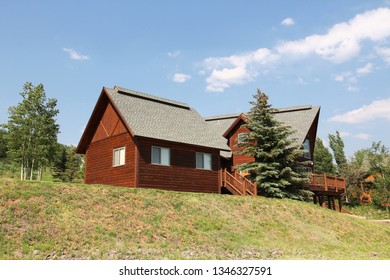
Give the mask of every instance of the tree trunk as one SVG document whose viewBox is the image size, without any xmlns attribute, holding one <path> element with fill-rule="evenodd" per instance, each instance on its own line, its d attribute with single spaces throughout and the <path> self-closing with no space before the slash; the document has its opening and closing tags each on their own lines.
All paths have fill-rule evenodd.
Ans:
<svg viewBox="0 0 390 280">
<path fill-rule="evenodd" d="M 33 180 L 33 174 L 34 162 L 34 158 L 32 161 L 30 173 L 30 180 Z"/>
<path fill-rule="evenodd" d="M 20 172 L 20 179 L 23 180 L 24 178 L 24 167 L 23 160 L 22 160 Z"/>
</svg>

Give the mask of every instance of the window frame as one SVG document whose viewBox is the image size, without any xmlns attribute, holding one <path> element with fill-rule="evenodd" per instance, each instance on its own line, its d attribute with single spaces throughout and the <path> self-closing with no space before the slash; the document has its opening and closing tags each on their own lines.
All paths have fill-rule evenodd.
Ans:
<svg viewBox="0 0 390 280">
<path fill-rule="evenodd" d="M 113 149 L 113 157 L 112 166 L 115 167 L 124 166 L 126 163 L 126 147 L 124 146 L 122 147 L 121 147 Z M 120 152 L 118 154 L 118 164 L 116 164 L 116 152 Z M 123 151 L 123 155 L 122 153 Z M 122 160 L 123 158 L 123 162 Z"/>
<path fill-rule="evenodd" d="M 166 166 L 171 166 L 171 149 L 167 147 L 156 146 L 152 145 L 151 148 L 151 161 L 150 159 L 151 164 L 155 165 Z M 159 149 L 159 162 L 154 162 L 154 152 L 152 152 L 156 149 Z M 168 152 L 168 160 L 167 158 L 168 163 L 163 163 L 163 155 L 162 150 L 164 150 Z"/>
<path fill-rule="evenodd" d="M 212 154 L 208 153 L 200 152 L 196 152 L 196 160 L 195 165 L 196 169 L 203 170 L 213 170 L 213 163 Z M 201 167 L 198 167 L 198 156 L 201 155 L 202 157 Z M 205 155 L 209 156 L 209 160 L 210 160 L 209 164 L 209 168 L 207 168 L 206 159 Z"/>
</svg>

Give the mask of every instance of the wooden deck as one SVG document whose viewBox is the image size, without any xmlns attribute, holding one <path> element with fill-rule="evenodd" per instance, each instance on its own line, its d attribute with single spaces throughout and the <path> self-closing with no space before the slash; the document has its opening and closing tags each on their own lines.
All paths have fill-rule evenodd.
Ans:
<svg viewBox="0 0 390 280">
<path fill-rule="evenodd" d="M 313 192 L 313 201 L 316 205 L 318 203 L 322 207 L 327 207 L 333 210 L 343 211 L 342 206 L 342 196 L 346 191 L 346 179 L 334 176 L 330 176 L 326 174 L 313 174 L 310 182 L 305 188 Z M 335 200 L 338 200 L 338 205 L 336 205 Z"/>
<path fill-rule="evenodd" d="M 312 191 L 315 192 L 320 192 L 326 194 L 334 194 L 336 195 L 345 193 L 346 189 L 346 182 L 344 178 L 337 177 L 333 176 L 330 176 L 326 174 L 312 174 L 311 182 L 309 184 L 307 188 Z"/>
<path fill-rule="evenodd" d="M 346 179 L 325 174 L 312 174 L 311 180 L 304 188 L 313 192 L 313 202 L 323 207 L 325 207 L 342 212 L 342 196 L 346 191 Z M 257 196 L 257 186 L 239 173 L 235 171 L 231 174 L 225 169 L 220 171 L 220 187 L 228 190 L 232 195 L 248 195 Z M 334 202 L 338 199 L 338 205 Z M 221 193 L 221 188 L 219 192 Z"/>
</svg>

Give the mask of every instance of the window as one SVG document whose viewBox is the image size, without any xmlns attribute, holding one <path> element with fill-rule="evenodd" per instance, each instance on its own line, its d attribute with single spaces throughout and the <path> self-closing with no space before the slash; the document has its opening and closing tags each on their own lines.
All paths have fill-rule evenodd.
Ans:
<svg viewBox="0 0 390 280">
<path fill-rule="evenodd" d="M 212 170 L 212 158 L 211 154 L 201 153 L 196 153 L 196 167 L 197 169 L 201 169 Z"/>
<path fill-rule="evenodd" d="M 248 137 L 248 133 L 239 133 L 238 136 L 238 144 L 241 144 L 245 142 Z"/>
<path fill-rule="evenodd" d="M 310 141 L 311 140 L 307 139 L 304 141 L 303 148 L 304 152 L 303 157 L 309 159 L 311 158 L 310 145 Z"/>
<path fill-rule="evenodd" d="M 166 165 L 170 165 L 170 149 L 161 147 L 152 146 L 152 152 L 151 163 L 153 164 Z"/>
<path fill-rule="evenodd" d="M 125 163 L 125 147 L 121 147 L 121 148 L 114 149 L 113 154 L 113 165 L 114 167 L 124 165 Z"/>
</svg>

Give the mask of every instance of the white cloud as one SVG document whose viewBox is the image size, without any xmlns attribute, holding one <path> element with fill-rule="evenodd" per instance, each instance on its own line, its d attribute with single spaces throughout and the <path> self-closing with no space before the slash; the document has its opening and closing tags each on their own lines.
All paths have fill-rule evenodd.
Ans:
<svg viewBox="0 0 390 280">
<path fill-rule="evenodd" d="M 377 48 L 376 50 L 379 55 L 382 56 L 382 57 L 386 62 L 390 64 L 390 48 Z"/>
<path fill-rule="evenodd" d="M 181 51 L 178 50 L 173 52 L 168 52 L 167 55 L 172 58 L 176 57 L 180 55 Z"/>
<path fill-rule="evenodd" d="M 351 135 L 349 132 L 343 131 L 341 133 L 340 131 L 340 136 L 343 137 L 347 137 Z"/>
<path fill-rule="evenodd" d="M 355 86 L 350 85 L 347 87 L 347 91 L 350 92 L 358 92 L 359 90 L 359 88 Z"/>
<path fill-rule="evenodd" d="M 334 75 L 334 80 L 339 82 L 343 82 L 350 79 L 352 77 L 352 73 L 350 72 L 345 72 L 338 74 Z"/>
<path fill-rule="evenodd" d="M 298 59 L 315 54 L 334 63 L 341 63 L 351 59 L 359 54 L 363 41 L 368 41 L 378 42 L 390 37 L 390 8 L 379 8 L 374 10 L 368 11 L 357 15 L 349 21 L 336 24 L 332 27 L 324 34 L 320 35 L 316 34 L 308 36 L 300 40 L 290 41 L 280 43 L 272 49 L 262 48 L 246 53 L 222 57 L 211 57 L 204 60 L 204 64 L 205 68 L 210 74 L 206 80 L 207 84 L 207 91 L 214 91 L 221 92 L 233 85 L 246 83 L 267 70 L 266 67 L 284 58 L 293 58 Z M 360 68 L 358 75 L 364 75 L 372 71 L 372 66 L 367 66 Z M 377 49 L 377 52 L 381 54 L 390 60 L 390 49 Z M 351 74 L 348 79 L 351 83 L 357 76 Z M 334 77 L 338 81 L 345 79 L 341 77 Z"/>
<path fill-rule="evenodd" d="M 355 92 L 359 91 L 359 88 L 354 85 L 358 82 L 358 78 L 367 75 L 373 71 L 373 65 L 372 63 L 368 63 L 364 66 L 359 68 L 354 72 L 349 71 L 334 75 L 333 77 L 335 81 L 340 82 L 347 82 L 348 86 L 347 91 L 351 92 Z"/>
<path fill-rule="evenodd" d="M 380 119 L 384 119 L 390 122 L 390 98 L 387 99 L 377 100 L 368 105 L 365 105 L 360 108 L 351 111 L 343 114 L 337 115 L 331 118 L 330 121 L 338 122 L 342 123 L 357 124 L 375 120 Z"/>
<path fill-rule="evenodd" d="M 364 133 L 360 133 L 355 135 L 352 137 L 359 139 L 366 140 L 370 138 L 371 136 L 371 135 Z"/>
<path fill-rule="evenodd" d="M 89 60 L 90 58 L 91 57 L 82 54 L 71 48 L 63 48 L 63 52 L 64 51 L 69 54 L 70 59 L 75 60 L 81 60 L 79 61 L 85 60 Z"/>
<path fill-rule="evenodd" d="M 379 41 L 390 36 L 390 8 L 380 8 L 357 15 L 352 19 L 347 22 L 337 24 L 330 28 L 326 34 L 322 35 L 314 34 L 300 40 L 284 42 L 278 45 L 277 49 L 279 53 L 287 55 L 300 56 L 304 56 L 312 54 L 316 54 L 335 63 L 340 63 L 349 60 L 359 54 L 361 48 L 361 44 L 363 40 Z"/>
<path fill-rule="evenodd" d="M 258 66 L 261 65 L 267 65 L 279 59 L 279 57 L 268 49 L 266 48 L 261 48 L 255 51 L 226 57 L 212 57 L 204 60 L 204 66 L 211 71 L 210 76 L 206 79 L 207 85 L 206 91 L 217 92 L 222 92 L 231 85 L 240 84 L 253 80 L 253 78 L 259 75 Z"/>
<path fill-rule="evenodd" d="M 281 23 L 281 25 L 288 26 L 294 25 L 295 23 L 294 19 L 289 17 L 290 18 L 285 18 Z"/>
<path fill-rule="evenodd" d="M 191 76 L 186 74 L 180 73 L 175 73 L 172 80 L 177 83 L 183 83 L 187 81 L 187 80 L 191 78 Z"/>
<path fill-rule="evenodd" d="M 373 68 L 373 64 L 371 63 L 367 63 L 364 67 L 358 68 L 356 71 L 357 74 L 361 76 L 366 75 L 372 72 Z"/>
</svg>

